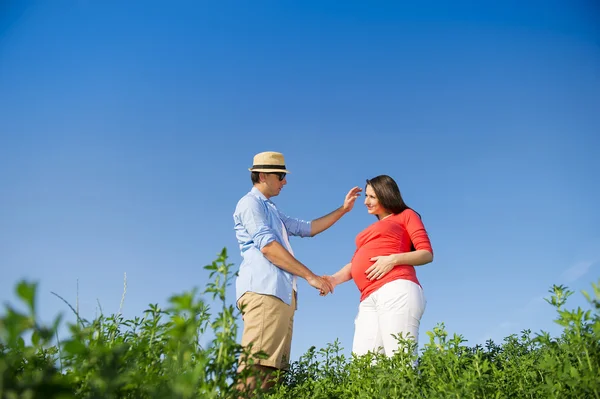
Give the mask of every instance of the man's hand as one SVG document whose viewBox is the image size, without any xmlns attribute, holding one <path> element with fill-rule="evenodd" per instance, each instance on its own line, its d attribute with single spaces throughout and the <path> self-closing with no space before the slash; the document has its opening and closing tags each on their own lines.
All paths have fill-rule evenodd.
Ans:
<svg viewBox="0 0 600 399">
<path fill-rule="evenodd" d="M 315 275 L 309 276 L 306 280 L 310 285 L 318 290 L 319 290 L 321 296 L 324 296 L 328 294 L 333 291 L 333 287 L 330 283 L 330 282 L 323 278 Z"/>
<path fill-rule="evenodd" d="M 343 208 L 344 212 L 349 212 L 353 207 L 356 200 L 360 195 L 360 193 L 362 189 L 358 187 L 353 187 L 347 194 L 344 201 Z"/>
<path fill-rule="evenodd" d="M 389 272 L 396 265 L 394 255 L 387 256 L 377 256 L 369 259 L 376 262 L 368 268 L 365 272 L 368 280 L 379 280 Z"/>
<path fill-rule="evenodd" d="M 336 222 L 343 216 L 352 209 L 356 200 L 360 194 L 362 189 L 358 187 L 353 187 L 347 194 L 344 201 L 343 205 L 337 208 L 333 211 L 326 215 L 311 221 L 311 231 L 310 236 L 312 237 L 326 230 L 330 227 Z"/>
</svg>

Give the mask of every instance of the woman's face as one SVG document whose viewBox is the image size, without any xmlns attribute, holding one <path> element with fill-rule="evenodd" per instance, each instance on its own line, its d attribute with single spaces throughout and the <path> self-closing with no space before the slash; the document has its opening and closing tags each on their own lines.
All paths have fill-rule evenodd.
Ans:
<svg viewBox="0 0 600 399">
<path fill-rule="evenodd" d="M 386 210 L 380 205 L 377 197 L 371 185 L 367 185 L 365 192 L 365 200 L 364 202 L 369 214 L 376 215 L 382 215 L 387 214 Z"/>
</svg>

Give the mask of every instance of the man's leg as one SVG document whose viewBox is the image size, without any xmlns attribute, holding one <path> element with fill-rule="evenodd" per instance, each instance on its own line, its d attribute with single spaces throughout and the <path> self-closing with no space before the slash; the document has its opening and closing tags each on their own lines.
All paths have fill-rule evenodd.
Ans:
<svg viewBox="0 0 600 399">
<path fill-rule="evenodd" d="M 237 389 L 242 392 L 252 393 L 258 385 L 263 390 L 269 390 L 275 385 L 276 381 L 274 374 L 279 370 L 272 367 L 254 364 L 256 365 L 249 366 L 252 370 L 249 376 L 239 382 Z"/>
<path fill-rule="evenodd" d="M 291 336 L 293 329 L 293 319 L 295 307 L 295 295 L 291 306 L 286 304 L 278 298 L 273 296 L 247 292 L 240 298 L 238 306 L 243 308 L 243 314 L 244 328 L 242 336 L 242 346 L 247 347 L 252 343 L 252 354 L 261 351 L 267 354 L 267 359 L 254 359 L 254 364 L 246 365 L 241 358 L 239 372 L 248 367 L 252 368 L 249 376 L 239 383 L 238 390 L 250 392 L 259 386 L 264 389 L 270 389 L 276 382 L 274 373 L 279 370 L 287 368 L 290 356 L 291 344 Z"/>
</svg>

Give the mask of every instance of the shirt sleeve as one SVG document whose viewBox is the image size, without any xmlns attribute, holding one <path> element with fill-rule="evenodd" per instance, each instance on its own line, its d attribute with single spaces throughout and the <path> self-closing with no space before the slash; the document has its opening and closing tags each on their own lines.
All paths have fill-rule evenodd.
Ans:
<svg viewBox="0 0 600 399">
<path fill-rule="evenodd" d="M 256 199 L 249 196 L 245 198 L 240 202 L 239 209 L 239 220 L 248 233 L 251 237 L 254 244 L 260 251 L 269 243 L 276 240 L 275 235 L 268 223 L 268 219 L 266 211 L 263 205 Z"/>
<path fill-rule="evenodd" d="M 306 237 L 311 237 L 311 222 L 299 219 L 289 217 L 278 210 L 280 217 L 284 224 L 287 230 L 289 235 L 295 236 Z"/>
<path fill-rule="evenodd" d="M 426 230 L 419 216 L 416 212 L 411 209 L 407 209 L 402 213 L 405 217 L 405 227 L 411 239 L 413 245 L 416 250 L 426 250 L 433 254 L 431 243 Z"/>
</svg>

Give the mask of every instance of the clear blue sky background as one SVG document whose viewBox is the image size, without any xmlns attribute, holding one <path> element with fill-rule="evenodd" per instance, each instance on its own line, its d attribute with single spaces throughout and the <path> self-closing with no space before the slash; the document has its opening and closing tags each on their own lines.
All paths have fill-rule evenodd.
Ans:
<svg viewBox="0 0 600 399">
<path fill-rule="evenodd" d="M 578 291 L 598 279 L 600 267 L 600 159 L 600 8 L 591 1 L 428 1 L 422 2 L 242 1 L 61 1 L 36 2 L 2 1 L 0 13 L 0 301 L 14 301 L 13 287 L 21 277 L 40 281 L 39 308 L 44 321 L 61 311 L 72 321 L 68 308 L 49 292 L 57 292 L 75 304 L 77 279 L 82 316 L 94 318 L 98 300 L 107 314 L 119 310 L 125 271 L 128 285 L 123 311 L 126 317 L 140 315 L 150 302 L 165 305 L 169 296 L 207 283 L 204 267 L 226 246 L 235 265 L 240 263 L 231 216 L 237 200 L 251 188 L 248 169 L 255 153 L 266 150 L 283 151 L 292 174 L 276 203 L 286 214 L 307 219 L 317 218 L 341 205 L 345 192 L 377 174 L 388 174 L 397 179 L 407 203 L 421 213 L 434 245 L 435 261 L 417 270 L 428 299 L 420 336 L 439 322 L 476 344 L 525 329 L 559 331 L 552 321 L 555 312 L 542 300 L 551 284 L 566 284 Z M 359 294 L 352 282 L 338 288 L 333 296 L 322 298 L 302 281 L 292 356 L 296 358 L 312 345 L 321 347 L 338 337 L 349 354 Z M 318 274 L 332 273 L 348 261 L 353 253 L 355 235 L 374 221 L 360 201 L 352 213 L 317 238 L 291 240 L 298 258 Z M 573 296 L 572 306 L 585 304 L 580 294 Z"/>
</svg>

